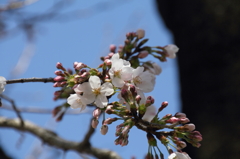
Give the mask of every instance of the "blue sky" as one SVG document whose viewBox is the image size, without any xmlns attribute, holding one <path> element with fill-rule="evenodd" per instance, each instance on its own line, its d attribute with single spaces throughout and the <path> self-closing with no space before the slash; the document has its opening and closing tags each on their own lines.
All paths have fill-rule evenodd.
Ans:
<svg viewBox="0 0 240 159">
<path fill-rule="evenodd" d="M 108 55 L 108 49 L 110 44 L 122 45 L 125 38 L 125 34 L 130 31 L 135 31 L 139 28 L 146 29 L 146 38 L 149 38 L 147 45 L 152 46 L 158 45 L 163 46 L 172 43 L 172 38 L 171 34 L 166 28 L 159 17 L 153 0 L 132 0 L 84 1 L 68 0 L 69 6 L 61 10 L 61 13 L 69 13 L 74 10 L 79 10 L 61 19 L 47 21 L 36 24 L 34 43 L 30 44 L 26 42 L 26 37 L 24 33 L 20 33 L 6 39 L 0 40 L 0 76 L 4 76 L 8 79 L 17 78 L 40 77 L 54 77 L 55 66 L 57 62 L 62 62 L 65 67 L 72 68 L 72 64 L 76 61 L 85 63 L 92 67 L 96 67 L 101 62 L 98 57 Z M 22 84 L 7 85 L 5 94 L 14 99 L 18 107 L 32 107 L 52 109 L 64 101 L 53 101 L 53 92 L 59 89 L 52 87 L 52 84 L 36 83 L 26 83 Z M 46 128 L 50 128 L 57 132 L 63 138 L 74 141 L 81 141 L 86 131 L 91 117 L 91 112 L 77 115 L 66 115 L 61 123 L 56 123 L 50 114 L 44 114 L 22 113 L 24 119 L 29 120 L 37 124 Z M 156 84 L 154 91 L 148 94 L 155 97 L 155 106 L 159 107 L 162 101 L 169 101 L 169 106 L 159 116 L 163 116 L 168 113 L 175 114 L 179 109 L 180 105 L 176 59 L 170 59 L 165 63 L 161 63 L 155 60 L 163 68 L 163 72 L 157 77 Z M 130 133 L 128 146 L 123 147 L 114 145 L 116 125 L 121 123 L 114 123 L 109 126 L 109 131 L 107 135 L 103 136 L 99 133 L 100 125 L 91 140 L 94 147 L 107 148 L 118 152 L 122 157 L 127 159 L 134 155 L 138 159 L 142 159 L 147 152 L 148 146 L 145 133 L 135 128 L 131 129 Z M 20 133 L 12 129 L 0 128 L 0 143 L 13 158 L 19 159 L 30 158 L 31 153 L 37 146 L 42 147 L 40 140 L 28 133 L 25 133 L 25 137 L 20 146 L 16 148 L 17 143 L 20 137 Z M 54 1 L 41 0 L 33 4 L 22 9 L 30 13 L 45 13 L 53 3 Z M 28 54 L 28 59 L 21 63 L 21 67 L 17 67 L 17 74 L 12 72 L 23 53 Z M 15 118 L 16 114 L 11 111 L 0 109 L 0 115 L 11 118 Z M 66 154 L 66 159 L 78 159 L 83 158 L 78 154 L 69 150 Z M 38 159 L 46 159 L 50 154 L 43 151 Z M 10 21 L 9 24 L 14 27 L 14 22 Z M 165 148 L 161 146 L 162 151 L 166 153 Z M 50 149 L 46 145 L 43 149 Z M 24 50 L 33 50 L 26 53 Z"/>
</svg>

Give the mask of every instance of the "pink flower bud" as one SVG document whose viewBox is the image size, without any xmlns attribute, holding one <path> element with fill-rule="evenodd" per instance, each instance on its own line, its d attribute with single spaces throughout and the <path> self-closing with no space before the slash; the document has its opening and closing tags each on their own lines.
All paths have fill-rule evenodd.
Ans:
<svg viewBox="0 0 240 159">
<path fill-rule="evenodd" d="M 87 65 L 84 64 L 80 62 L 80 63 L 77 64 L 75 68 L 77 70 L 79 70 L 86 67 Z"/>
<path fill-rule="evenodd" d="M 57 61 L 56 68 L 60 69 L 64 71 L 65 71 L 67 70 L 63 67 L 62 63 L 58 62 Z"/>
<path fill-rule="evenodd" d="M 73 68 L 75 68 L 78 64 L 78 62 L 74 62 L 73 64 Z"/>
<path fill-rule="evenodd" d="M 178 147 L 181 149 L 185 148 L 187 146 L 185 142 L 183 141 L 179 141 L 175 144 L 177 144 L 177 148 Z"/>
<path fill-rule="evenodd" d="M 176 123 L 180 120 L 178 119 L 180 118 L 172 117 L 164 122 L 168 123 L 172 123 L 170 124 Z"/>
<path fill-rule="evenodd" d="M 55 73 L 55 75 L 60 76 L 66 76 L 61 72 L 63 71 L 57 70 L 53 73 Z"/>
<path fill-rule="evenodd" d="M 94 128 L 96 128 L 99 122 L 98 120 L 94 118 L 91 123 L 91 126 Z"/>
<path fill-rule="evenodd" d="M 61 87 L 65 86 L 67 83 L 65 80 L 64 82 L 62 82 L 60 83 Z"/>
<path fill-rule="evenodd" d="M 128 145 L 128 139 L 123 139 L 122 144 L 121 142 L 121 146 L 125 146 Z"/>
<path fill-rule="evenodd" d="M 142 59 L 148 56 L 149 52 L 145 50 L 143 51 L 142 51 L 138 54 L 138 58 L 141 58 Z"/>
<path fill-rule="evenodd" d="M 112 52 L 107 55 L 111 58 L 114 54 L 113 52 Z"/>
<path fill-rule="evenodd" d="M 55 82 L 53 86 L 54 87 L 61 87 L 61 83 L 59 82 Z"/>
<path fill-rule="evenodd" d="M 117 120 L 117 118 L 108 118 L 104 121 L 104 125 L 108 125 Z"/>
<path fill-rule="evenodd" d="M 136 33 L 138 39 L 142 39 L 145 35 L 145 30 L 141 29 L 138 29 Z"/>
<path fill-rule="evenodd" d="M 165 108 L 168 106 L 168 102 L 166 101 L 164 102 L 162 102 L 161 107 L 157 110 L 160 112 Z"/>
<path fill-rule="evenodd" d="M 174 116 L 178 118 L 186 118 L 186 114 L 184 113 L 177 112 Z"/>
<path fill-rule="evenodd" d="M 63 81 L 64 79 L 65 81 L 65 78 L 61 76 L 58 76 L 54 78 L 54 81 L 59 82 Z"/>
<path fill-rule="evenodd" d="M 146 105 L 145 103 L 146 107 L 147 107 L 155 103 L 153 102 L 155 101 L 153 97 L 152 96 L 148 96 L 146 101 Z"/>
<path fill-rule="evenodd" d="M 112 62 L 111 64 L 111 60 L 107 59 L 105 59 L 104 62 L 107 66 L 111 66 Z"/>
<path fill-rule="evenodd" d="M 186 124 L 187 123 L 191 121 L 187 118 L 180 118 L 179 122 L 182 124 Z"/>
<path fill-rule="evenodd" d="M 116 48 L 116 45 L 111 44 L 109 48 L 111 52 L 115 52 Z"/>
<path fill-rule="evenodd" d="M 195 125 L 193 124 L 186 124 L 185 123 L 184 128 L 188 130 L 186 131 L 191 131 L 195 130 Z"/>
<path fill-rule="evenodd" d="M 135 99 L 138 104 L 139 104 L 141 100 L 141 96 L 139 95 L 137 95 Z"/>
<path fill-rule="evenodd" d="M 101 134 L 104 135 L 108 132 L 108 126 L 106 125 L 102 125 L 101 129 L 100 130 Z"/>
<path fill-rule="evenodd" d="M 177 53 L 179 49 L 176 45 L 172 44 L 170 44 L 168 45 L 163 47 L 164 49 L 165 54 L 166 52 L 167 57 L 171 58 L 175 58 L 176 57 L 176 53 Z"/>
<path fill-rule="evenodd" d="M 101 110 L 97 108 L 93 111 L 93 114 L 92 114 L 94 118 L 98 119 L 101 113 Z"/>
</svg>

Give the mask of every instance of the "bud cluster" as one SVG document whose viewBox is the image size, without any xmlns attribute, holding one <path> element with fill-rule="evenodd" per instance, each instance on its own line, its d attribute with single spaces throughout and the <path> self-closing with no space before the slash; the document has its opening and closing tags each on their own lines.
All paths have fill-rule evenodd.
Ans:
<svg viewBox="0 0 240 159">
<path fill-rule="evenodd" d="M 194 131 L 195 127 L 194 124 L 188 124 L 189 120 L 184 113 L 177 113 L 174 115 L 168 114 L 160 118 L 158 116 L 161 111 L 168 106 L 168 102 L 163 102 L 157 111 L 154 105 L 155 99 L 151 96 L 145 96 L 144 93 L 149 93 L 154 89 L 156 76 L 162 72 L 161 68 L 157 63 L 150 61 L 139 61 L 151 55 L 162 62 L 167 61 L 167 58 L 175 58 L 176 54 L 179 50 L 177 46 L 172 44 L 163 47 L 159 46 L 154 47 L 144 46 L 149 39 L 144 39 L 145 35 L 145 31 L 140 29 L 135 32 L 126 33 L 126 39 L 123 44 L 116 48 L 116 45 L 110 45 L 109 52 L 105 57 L 101 57 L 102 63 L 96 68 L 92 68 L 81 62 L 73 62 L 73 69 L 75 72 L 65 69 L 61 63 L 57 63 L 56 67 L 60 70 L 55 71 L 54 87 L 61 87 L 61 90 L 54 92 L 54 99 L 67 98 L 67 104 L 64 110 L 69 107 L 73 109 L 78 108 L 83 111 L 89 105 L 97 107 L 93 112 L 92 127 L 97 128 L 101 114 L 103 115 L 102 124 L 100 130 L 101 134 L 106 135 L 108 131 L 108 126 L 114 122 L 119 120 L 123 121 L 121 124 L 117 125 L 115 134 L 117 138 L 115 141 L 115 145 L 127 146 L 130 129 L 134 126 L 147 133 L 147 137 L 150 148 L 148 153 L 148 157 L 153 158 L 164 157 L 157 145 L 157 139 L 167 147 L 169 154 L 173 153 L 170 147 L 170 143 L 174 143 L 178 151 L 187 145 L 182 139 L 196 147 L 200 146 L 199 141 L 203 140 L 201 135 L 198 131 Z M 120 101 L 110 102 L 111 97 L 117 94 Z M 60 107 L 56 107 L 53 112 L 54 116 L 60 112 Z M 117 117 L 105 118 L 105 114 L 111 114 Z M 167 131 L 160 131 L 167 128 L 171 130 Z M 156 147 L 159 154 L 155 151 Z M 152 150 L 156 153 L 153 155 Z"/>
</svg>

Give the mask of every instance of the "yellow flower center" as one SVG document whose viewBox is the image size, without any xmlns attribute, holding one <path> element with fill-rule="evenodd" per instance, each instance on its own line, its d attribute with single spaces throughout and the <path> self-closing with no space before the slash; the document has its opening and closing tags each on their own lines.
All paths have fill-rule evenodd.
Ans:
<svg viewBox="0 0 240 159">
<path fill-rule="evenodd" d="M 122 78 L 121 77 L 121 70 L 116 70 L 118 71 L 114 71 L 114 77 Z"/>
<path fill-rule="evenodd" d="M 135 84 L 141 84 L 142 83 L 142 79 L 138 76 L 134 78 L 133 81 Z"/>
<path fill-rule="evenodd" d="M 94 94 L 97 95 L 101 94 L 100 89 L 101 91 L 101 87 L 99 88 L 94 88 L 93 91 Z"/>
</svg>

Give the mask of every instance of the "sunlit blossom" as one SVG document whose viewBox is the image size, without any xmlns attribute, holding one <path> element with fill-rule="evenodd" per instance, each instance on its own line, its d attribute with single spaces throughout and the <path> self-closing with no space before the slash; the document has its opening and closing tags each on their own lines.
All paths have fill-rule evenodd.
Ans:
<svg viewBox="0 0 240 159">
<path fill-rule="evenodd" d="M 118 54 L 114 54 L 111 59 L 112 65 L 110 70 L 109 71 L 110 78 L 112 79 L 112 84 L 116 87 L 122 87 L 125 83 L 125 81 L 128 81 L 132 79 L 132 74 L 133 68 L 131 67 L 129 62 L 124 60 L 120 58 L 119 59 L 119 54 L 117 53 Z"/>
<path fill-rule="evenodd" d="M 148 71 L 144 71 L 144 67 L 137 67 L 137 68 L 133 70 L 133 76 L 132 83 L 134 83 L 134 85 L 144 92 L 146 92 L 144 93 L 150 92 L 154 89 L 155 83 L 155 79 L 156 79 L 155 75 L 151 73 Z"/>
<path fill-rule="evenodd" d="M 77 94 L 72 94 L 68 97 L 67 102 L 70 106 L 72 109 L 80 108 L 81 110 L 81 111 L 85 109 L 87 104 L 86 102 L 81 95 Z"/>
<path fill-rule="evenodd" d="M 184 152 L 183 153 L 177 152 L 172 153 L 169 157 L 168 155 L 168 159 L 191 159 L 188 154 Z"/>
<path fill-rule="evenodd" d="M 92 76 L 89 78 L 89 82 L 86 82 L 82 84 L 81 85 L 82 90 L 84 90 L 83 94 L 83 98 L 87 101 L 88 104 L 94 102 L 95 100 L 95 104 L 99 107 L 102 108 L 106 106 L 107 106 L 108 102 L 107 97 L 105 96 L 109 96 L 113 94 L 114 93 L 113 86 L 111 83 L 107 82 L 101 85 L 101 81 L 99 77 L 97 76 Z"/>
</svg>

